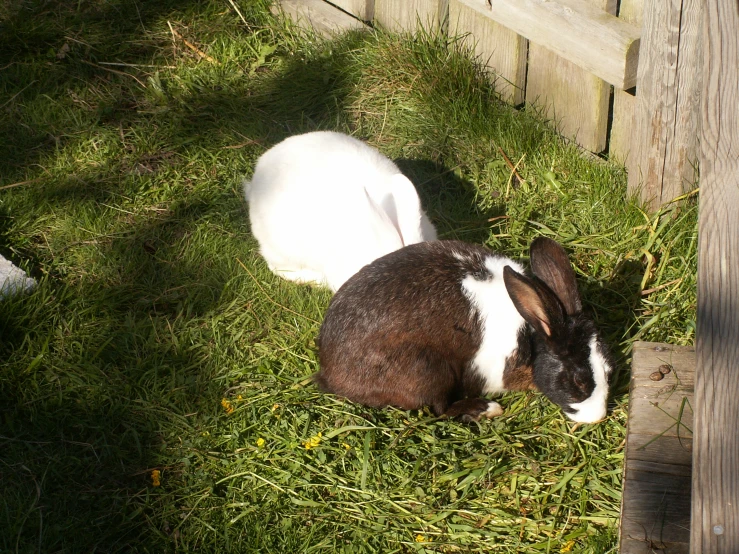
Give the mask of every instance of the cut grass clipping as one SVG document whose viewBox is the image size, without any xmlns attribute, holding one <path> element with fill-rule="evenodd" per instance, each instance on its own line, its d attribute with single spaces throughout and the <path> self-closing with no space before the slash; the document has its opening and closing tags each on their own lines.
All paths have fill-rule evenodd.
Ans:
<svg viewBox="0 0 739 554">
<path fill-rule="evenodd" d="M 4 144 L 0 173 L 0 250 L 39 280 L 36 292 L 0 302 L 0 552 L 22 552 L 615 552 L 620 501 L 630 345 L 636 338 L 690 344 L 695 330 L 696 206 L 694 196 L 650 216 L 626 200 L 622 167 L 585 159 L 536 115 L 499 104 L 480 65 L 458 41 L 425 34 L 413 38 L 370 32 L 325 42 L 273 18 L 263 0 L 78 2 L 13 0 L 0 6 L 0 135 Z M 273 276 L 257 253 L 239 183 L 265 149 L 289 135 L 319 128 L 354 133 L 396 160 L 416 184 L 441 236 L 483 244 L 515 257 L 524 257 L 532 238 L 545 234 L 562 242 L 571 254 L 588 308 L 618 357 L 620 370 L 607 420 L 597 425 L 574 426 L 539 393 L 505 394 L 505 416 L 475 425 L 435 419 L 427 412 L 368 409 L 316 391 L 310 376 L 318 369 L 314 340 L 331 295 L 327 291 L 291 284 Z"/>
</svg>

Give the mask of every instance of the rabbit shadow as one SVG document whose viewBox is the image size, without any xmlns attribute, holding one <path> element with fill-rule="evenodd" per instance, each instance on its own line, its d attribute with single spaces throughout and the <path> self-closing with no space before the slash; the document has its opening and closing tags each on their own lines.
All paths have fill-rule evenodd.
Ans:
<svg viewBox="0 0 739 554">
<path fill-rule="evenodd" d="M 490 236 L 490 220 L 501 216 L 505 211 L 500 207 L 489 209 L 481 208 L 477 200 L 479 193 L 474 184 L 460 177 L 454 170 L 434 161 L 402 158 L 393 160 L 399 168 L 414 184 L 418 192 L 425 210 L 436 227 L 440 239 L 453 239 L 483 245 Z"/>
</svg>

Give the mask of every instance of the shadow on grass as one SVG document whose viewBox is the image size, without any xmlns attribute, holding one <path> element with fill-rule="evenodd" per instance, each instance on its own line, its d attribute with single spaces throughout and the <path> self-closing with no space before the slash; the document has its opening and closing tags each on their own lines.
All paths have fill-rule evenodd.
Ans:
<svg viewBox="0 0 739 554">
<path fill-rule="evenodd" d="M 0 507 L 0 550 L 83 551 L 161 550 L 169 542 L 164 514 L 178 508 L 158 503 L 149 472 L 158 467 L 167 478 L 180 470 L 172 451 L 198 437 L 197 421 L 225 416 L 219 402 L 223 386 L 214 380 L 212 317 L 237 295 L 228 288 L 234 274 L 241 271 L 233 260 L 253 256 L 242 200 L 231 187 L 207 186 L 223 174 L 186 176 L 192 151 L 219 149 L 244 137 L 258 153 L 292 133 L 348 125 L 345 92 L 351 88 L 343 72 L 342 54 L 322 53 L 311 59 L 291 61 L 279 78 L 253 89 L 250 83 L 221 90 L 206 85 L 189 98 L 178 97 L 175 84 L 162 75 L 159 98 L 143 96 L 132 77 L 113 73 L 112 68 L 145 78 L 130 67 L 151 62 L 161 45 L 141 33 L 157 20 L 177 18 L 207 2 L 142 3 L 123 1 L 98 4 L 20 1 L 5 7 L 1 45 L 6 117 L 0 125 L 0 134 L 9 146 L 0 169 L 0 185 L 25 180 L 28 171 L 38 183 L 13 189 L 13 212 L 6 211 L 4 234 L 9 245 L 18 235 L 26 238 L 20 249 L 42 279 L 36 293 L 4 302 L 0 316 L 0 358 L 7 360 L 0 373 Z M 434 197 L 462 186 L 430 163 L 413 161 L 405 166 L 425 182 L 421 193 L 437 213 L 446 212 Z M 80 169 L 74 160 L 78 146 L 98 134 L 101 147 L 119 134 L 122 140 L 102 162 Z M 33 226 L 32 219 L 53 221 L 62 227 L 27 238 L 20 226 Z M 71 161 L 49 178 L 37 169 L 67 158 Z M 128 204 L 149 194 L 150 211 L 133 211 Z M 152 131 L 155 140 L 138 149 L 127 144 Z M 99 102 L 91 103 L 85 92 L 90 90 Z M 129 66 L 103 66 L 102 62 L 125 63 Z M 178 181 L 170 190 L 167 179 Z"/>
<path fill-rule="evenodd" d="M 490 230 L 489 220 L 503 215 L 503 207 L 499 205 L 492 209 L 482 210 L 478 207 L 477 193 L 473 184 L 457 176 L 453 170 L 428 160 L 396 159 L 395 162 L 401 170 L 414 184 L 419 192 L 423 206 L 436 226 L 440 239 L 453 239 L 482 244 L 489 238 Z"/>
<path fill-rule="evenodd" d="M 19 545 L 39 544 L 42 551 L 128 551 L 136 545 L 158 549 L 147 528 L 150 517 L 159 522 L 156 503 L 150 494 L 152 468 L 174 471 L 164 460 L 183 435 L 193 432 L 189 418 L 198 413 L 217 415 L 220 393 L 212 379 L 209 344 L 213 342 L 210 311 L 214 309 L 236 268 L 225 268 L 221 260 L 203 260 L 192 254 L 187 237 L 196 234 L 193 222 L 208 210 L 204 204 L 185 200 L 160 221 L 132 226 L 125 236 L 99 238 L 97 244 L 71 246 L 72 250 L 94 248 L 101 256 L 92 269 L 97 274 L 81 283 L 63 284 L 65 275 L 47 276 L 32 295 L 4 301 L 0 315 L 0 351 L 4 362 L 0 376 L 0 480 L 3 491 L 0 507 L 0 549 L 10 550 Z"/>
<path fill-rule="evenodd" d="M 85 108 L 85 101 L 74 93 L 79 88 L 109 86 L 114 71 L 120 71 L 122 66 L 102 66 L 97 63 L 120 62 L 124 60 L 132 64 L 152 58 L 160 47 L 155 41 L 144 39 L 145 29 L 157 21 L 179 16 L 203 2 L 193 0 L 150 2 L 139 2 L 135 0 L 113 0 L 105 2 L 73 2 L 30 0 L 9 0 L 0 7 L 0 80 L 4 82 L 4 117 L 0 119 L 0 136 L 8 137 L 0 170 L 0 181 L 6 185 L 9 179 L 20 179 L 24 169 L 35 164 L 64 144 L 78 128 L 75 121 L 62 121 L 55 112 L 70 99 L 79 108 Z M 108 95 L 106 106 L 101 105 L 94 115 L 99 117 L 115 106 L 123 108 L 133 80 L 122 78 L 116 94 Z M 38 104 L 35 115 L 29 113 L 28 104 Z"/>
</svg>

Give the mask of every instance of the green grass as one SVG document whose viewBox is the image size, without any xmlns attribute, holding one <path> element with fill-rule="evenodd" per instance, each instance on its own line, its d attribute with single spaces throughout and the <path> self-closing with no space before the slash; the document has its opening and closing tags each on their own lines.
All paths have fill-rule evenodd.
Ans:
<svg viewBox="0 0 739 554">
<path fill-rule="evenodd" d="M 83 0 L 79 2 L 12 0 L 0 6 L 0 138 L 0 249 L 40 280 L 34 294 L 0 301 L 0 552 L 593 552 L 616 552 L 630 347 L 635 339 L 691 344 L 694 336 L 697 212 L 694 198 L 650 216 L 625 199 L 625 174 L 619 165 L 585 159 L 535 114 L 499 104 L 478 65 L 457 41 L 426 35 L 410 39 L 374 32 L 325 43 L 273 19 L 263 0 L 240 0 L 241 19 L 228 1 Z M 251 236 L 239 182 L 266 148 L 288 135 L 315 129 L 342 129 L 370 142 L 397 161 L 417 185 L 441 236 L 485 244 L 515 257 L 525 257 L 530 240 L 541 234 L 557 238 L 571 252 L 586 302 L 619 360 L 620 373 L 608 419 L 599 425 L 575 427 L 539 393 L 504 395 L 505 416 L 477 425 L 434 419 L 427 413 L 367 409 L 318 392 L 309 379 L 318 368 L 314 340 L 331 294 L 279 280 L 268 271 Z M 513 182 L 500 150 L 518 165 L 522 183 Z M 151 472 L 160 471 L 160 486 L 153 486 Z"/>
</svg>

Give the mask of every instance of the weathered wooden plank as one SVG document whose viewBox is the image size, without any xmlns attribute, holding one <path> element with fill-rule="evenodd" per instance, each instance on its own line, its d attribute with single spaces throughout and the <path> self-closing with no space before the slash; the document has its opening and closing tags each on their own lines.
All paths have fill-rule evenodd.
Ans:
<svg viewBox="0 0 739 554">
<path fill-rule="evenodd" d="M 657 390 L 664 389 L 666 385 L 676 385 L 685 387 L 694 390 L 695 369 L 692 358 L 688 354 L 695 352 L 695 347 L 668 345 L 661 343 L 640 342 L 639 344 L 644 345 L 642 349 L 634 353 L 634 363 L 638 363 L 645 370 L 636 374 L 632 374 L 632 380 L 641 387 L 647 387 Z M 659 370 L 662 365 L 670 365 L 671 371 L 661 381 L 655 381 L 650 378 L 651 373 Z M 643 352 L 646 348 L 648 355 Z"/>
<path fill-rule="evenodd" d="M 640 31 L 637 27 L 615 17 L 616 0 L 601 0 L 594 2 L 587 0 L 495 0 L 489 3 L 485 0 L 458 0 L 463 3 L 532 41 L 620 88 L 627 89 L 635 85 L 638 56 Z"/>
<path fill-rule="evenodd" d="M 622 163 L 628 168 L 630 164 L 630 154 L 632 150 L 632 134 L 634 126 L 636 102 L 634 90 L 625 91 L 614 87 L 613 96 L 613 109 L 612 122 L 609 145 L 609 158 Z M 619 18 L 640 28 L 641 26 L 644 0 L 621 0 L 619 8 Z"/>
<path fill-rule="evenodd" d="M 427 29 L 438 29 L 446 18 L 447 1 L 441 0 L 375 0 L 375 22 L 389 30 L 397 32 L 416 30 L 419 25 Z"/>
<path fill-rule="evenodd" d="M 672 554 L 689 554 L 689 545 L 684 543 L 671 544 L 659 543 L 649 543 L 641 539 L 640 540 L 627 538 L 621 544 L 622 552 L 627 552 L 630 554 L 662 554 L 662 552 L 669 552 Z M 665 550 L 662 549 L 664 546 Z"/>
<path fill-rule="evenodd" d="M 654 209 L 689 190 L 695 183 L 699 124 L 700 72 L 700 26 L 701 0 L 645 0 L 643 16 L 643 34 L 637 78 L 636 112 L 634 134 L 634 157 L 630 160 L 628 186 L 631 194 L 639 194 L 643 202 Z"/>
<path fill-rule="evenodd" d="M 332 4 L 351 14 L 361 20 L 369 22 L 373 20 L 374 14 L 374 0 L 328 0 L 328 3 Z"/>
<path fill-rule="evenodd" d="M 651 541 L 652 544 L 661 543 L 680 544 L 684 548 L 688 546 L 690 534 L 690 492 L 691 476 L 665 475 L 660 473 L 635 471 L 631 469 L 630 483 L 634 488 L 638 487 L 640 493 L 624 495 L 621 528 L 622 535 L 631 539 Z M 621 554 L 631 554 L 621 546 Z M 665 554 L 673 554 L 672 550 L 664 549 Z"/>
<path fill-rule="evenodd" d="M 456 35 L 468 34 L 463 40 L 474 48 L 474 52 L 495 75 L 495 86 L 502 99 L 512 104 L 517 105 L 523 103 L 526 74 L 527 52 L 527 42 L 525 38 L 495 22 L 495 21 L 457 0 L 449 0 L 449 33 Z"/>
<path fill-rule="evenodd" d="M 695 351 L 693 347 L 684 347 L 655 343 L 637 342 L 633 349 L 632 374 L 630 390 L 629 419 L 624 468 L 624 487 L 622 500 L 620 550 L 622 554 L 648 553 L 679 554 L 688 552 L 690 515 L 690 487 L 692 472 L 692 376 L 695 366 Z M 651 376 L 667 364 L 671 370 L 659 380 L 654 380 Z"/>
<path fill-rule="evenodd" d="M 630 432 L 634 434 L 648 434 L 656 428 L 667 437 L 682 437 L 689 441 L 692 437 L 692 429 L 687 423 L 688 419 L 692 420 L 692 403 L 693 390 L 682 388 L 674 389 L 668 386 L 661 393 L 644 395 L 643 390 L 639 387 L 635 387 L 634 394 L 631 398 L 631 406 L 636 414 L 649 414 L 649 418 L 642 418 L 630 422 Z"/>
<path fill-rule="evenodd" d="M 584 148 L 593 152 L 601 152 L 606 148 L 610 86 L 605 81 L 537 43 L 531 42 L 529 48 L 529 54 L 526 97 L 527 102 L 538 105 L 546 116 L 554 121 L 560 133 L 572 139 Z M 615 11 L 615 3 L 610 0 L 591 0 L 595 6 L 603 10 L 608 9 Z"/>
<path fill-rule="evenodd" d="M 701 114 L 702 126 L 700 156 L 701 182 L 699 228 L 699 242 L 696 387 L 695 392 L 694 458 L 691 551 L 704 554 L 739 553 L 739 316 L 739 162 L 739 42 L 736 37 L 739 26 L 739 3 L 735 0 L 716 0 L 703 3 L 703 57 Z"/>
<path fill-rule="evenodd" d="M 322 0 L 280 0 L 272 7 L 275 12 L 282 11 L 299 25 L 308 28 L 312 28 L 322 36 L 329 37 L 351 30 L 368 28 L 362 22 Z"/>
<path fill-rule="evenodd" d="M 665 459 L 661 461 L 654 461 L 656 449 L 647 450 L 652 443 L 654 436 L 632 436 L 632 446 L 639 446 L 640 439 L 643 441 L 641 445 L 645 451 L 644 456 L 651 459 L 645 460 L 639 459 L 639 453 L 638 448 L 631 448 L 638 451 L 629 456 L 629 466 L 632 473 L 637 471 L 662 475 L 671 475 L 691 477 L 692 463 L 692 449 L 687 449 L 684 440 L 660 438 L 660 457 Z M 668 459 L 671 463 L 664 461 Z"/>
</svg>

